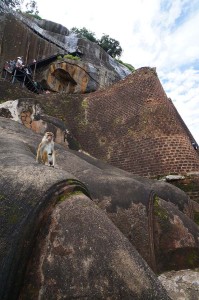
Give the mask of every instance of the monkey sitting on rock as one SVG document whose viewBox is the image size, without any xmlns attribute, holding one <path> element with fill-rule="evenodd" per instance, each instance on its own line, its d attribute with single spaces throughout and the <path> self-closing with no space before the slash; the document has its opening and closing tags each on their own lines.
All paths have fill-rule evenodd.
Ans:
<svg viewBox="0 0 199 300">
<path fill-rule="evenodd" d="M 51 132 L 46 132 L 41 142 L 38 147 L 37 153 L 36 160 L 38 163 L 40 162 L 48 166 L 53 167 L 55 166 L 55 157 L 54 144 L 53 137 L 54 139 L 54 134 Z"/>
</svg>

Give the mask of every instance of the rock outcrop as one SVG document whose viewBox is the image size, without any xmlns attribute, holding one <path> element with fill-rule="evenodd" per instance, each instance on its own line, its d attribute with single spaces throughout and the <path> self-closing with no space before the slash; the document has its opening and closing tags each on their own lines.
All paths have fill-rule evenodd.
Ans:
<svg viewBox="0 0 199 300">
<path fill-rule="evenodd" d="M 132 299 L 176 299 L 176 297 L 195 297 L 197 288 L 193 283 L 198 281 L 197 273 L 190 273 L 189 269 L 199 268 L 199 229 L 197 225 L 199 213 L 199 205 L 180 189 L 166 182 L 144 178 L 138 175 L 151 176 L 165 175 L 164 178 L 175 179 L 167 176 L 169 172 L 181 173 L 185 176 L 176 176 L 175 181 L 184 180 L 187 185 L 186 173 L 197 172 L 199 167 L 198 153 L 192 146 L 193 138 L 173 105 L 166 95 L 159 81 L 154 68 L 141 68 L 129 77 L 127 70 L 117 63 L 105 52 L 95 44 L 70 34 L 67 28 L 46 20 L 36 20 L 9 10 L 4 4 L 0 1 L 0 68 L 5 61 L 22 54 L 27 63 L 36 58 L 35 78 L 47 89 L 52 91 L 48 94 L 32 94 L 22 85 L 9 83 L 9 73 L 6 79 L 0 80 L 0 255 L 0 296 L 1 300 L 20 299 Z M 36 150 L 45 131 L 52 131 L 55 136 L 56 164 L 53 168 L 35 163 Z M 174 275 L 164 271 L 175 271 L 177 280 L 181 278 L 184 284 L 171 288 L 170 279 Z M 81 60 L 70 60 L 65 53 L 81 56 Z M 109 166 L 105 161 L 113 163 Z M 110 88 L 106 87 L 115 82 Z"/>
<path fill-rule="evenodd" d="M 84 296 L 90 299 L 96 298 L 125 299 L 133 298 L 138 299 L 170 299 L 153 272 L 190 267 L 195 267 L 199 265 L 198 251 L 199 230 L 192 220 L 191 208 L 187 196 L 179 197 L 183 192 L 173 187 L 170 191 L 170 199 L 162 199 L 153 192 L 151 183 L 158 184 L 152 181 L 145 182 L 134 177 L 129 173 L 110 166 L 83 153 L 70 150 L 56 143 L 57 159 L 57 164 L 55 168 L 46 167 L 35 162 L 36 149 L 41 137 L 28 128 L 14 121 L 4 118 L 0 118 L 0 124 L 1 178 L 0 182 L 1 200 L 1 266 L 0 270 L 1 284 L 1 299 L 17 299 L 18 295 L 23 299 L 41 299 L 61 297 L 68 294 L 70 298 L 80 298 Z M 161 183 L 161 197 L 169 184 Z M 168 261 L 168 257 L 172 258 L 172 262 Z"/>
<path fill-rule="evenodd" d="M 198 299 L 199 285 L 199 269 L 195 269 L 193 270 L 187 269 L 189 270 L 182 270 L 175 272 L 176 271 L 167 272 L 159 276 L 159 279 L 165 287 L 166 288 L 171 299 L 196 300 Z"/>
<path fill-rule="evenodd" d="M 109 85 L 125 77 L 131 73 L 127 68 L 119 63 L 111 57 L 98 45 L 88 40 L 79 38 L 75 34 L 70 34 L 68 29 L 59 24 L 44 20 L 38 20 L 13 11 L 7 8 L 5 4 L 0 3 L 0 51 L 1 55 L 0 60 L 0 69 L 2 69 L 6 61 L 16 59 L 17 56 L 23 56 L 24 64 L 30 64 L 35 58 L 37 62 L 34 72 L 34 79 L 42 84 L 44 88 L 54 91 L 72 93 L 70 92 L 83 93 L 90 92 Z M 71 52 L 74 55 L 81 55 L 81 61 L 71 59 L 63 61 L 60 66 L 60 60 L 51 66 L 47 59 L 54 55 L 60 56 Z"/>
<path fill-rule="evenodd" d="M 63 121 L 59 119 L 45 114 L 44 110 L 38 101 L 31 98 L 21 99 L 6 101 L 2 104 L 0 104 L 0 116 L 4 117 L 9 118 L 24 125 L 24 126 L 33 130 L 33 131 L 42 135 L 47 131 L 53 132 L 55 142 L 67 147 L 71 149 L 78 150 L 80 148 L 78 143 L 66 127 Z"/>
</svg>

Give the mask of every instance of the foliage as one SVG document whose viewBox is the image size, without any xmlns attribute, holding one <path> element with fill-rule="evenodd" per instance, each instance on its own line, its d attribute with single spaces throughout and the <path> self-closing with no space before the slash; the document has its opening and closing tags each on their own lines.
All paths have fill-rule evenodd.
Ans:
<svg viewBox="0 0 199 300">
<path fill-rule="evenodd" d="M 119 63 L 125 66 L 133 73 L 135 70 L 135 68 L 130 64 L 122 62 L 124 61 L 118 60 L 117 60 Z"/>
<path fill-rule="evenodd" d="M 158 196 L 155 196 L 154 203 L 154 212 L 155 216 L 159 217 L 162 221 L 163 220 L 167 221 L 169 219 L 167 211 L 162 207 L 160 205 Z"/>
<path fill-rule="evenodd" d="M 72 27 L 70 31 L 77 34 L 80 37 L 85 38 L 91 41 L 92 42 L 93 42 L 97 43 L 98 41 L 95 37 L 95 33 L 92 32 L 88 30 L 84 27 L 80 29 L 79 29 L 75 27 Z"/>
<path fill-rule="evenodd" d="M 68 55 L 64 55 L 64 58 L 75 60 L 80 60 L 80 58 L 76 56 L 70 55 L 72 54 L 66 54 Z"/>
<path fill-rule="evenodd" d="M 26 7 L 26 11 L 27 13 L 36 15 L 38 14 L 38 10 L 36 1 L 34 0 L 29 0 L 29 2 L 27 2 Z"/>
<path fill-rule="evenodd" d="M 104 34 L 98 42 L 98 43 L 111 57 L 115 58 L 116 56 L 119 57 L 120 57 L 122 53 L 122 49 L 118 41 L 112 38 L 107 35 Z"/>
<path fill-rule="evenodd" d="M 118 57 L 120 57 L 122 53 L 122 49 L 119 42 L 116 40 L 104 34 L 99 41 L 95 36 L 95 33 L 92 32 L 88 30 L 84 27 L 80 29 L 73 27 L 70 31 L 75 33 L 80 37 L 85 38 L 91 41 L 96 43 L 104 49 L 108 54 L 114 58 L 117 56 Z"/>
<path fill-rule="evenodd" d="M 57 56 L 57 60 L 62 60 L 66 58 L 66 59 L 79 60 L 81 59 L 77 56 L 73 56 L 72 54 L 67 54 L 63 56 L 60 56 L 62 55 Z"/>
<path fill-rule="evenodd" d="M 27 12 L 25 13 L 30 16 L 39 20 L 43 20 L 42 19 L 38 14 L 34 14 Z"/>
<path fill-rule="evenodd" d="M 4 3 L 9 7 L 19 11 L 24 11 L 23 7 L 24 1 L 25 0 L 0 0 Z M 36 1 L 34 0 L 28 0 L 30 1 L 26 2 L 25 7 L 24 5 L 25 9 L 25 12 L 31 14 L 37 15 L 38 14 L 38 10 Z"/>
</svg>

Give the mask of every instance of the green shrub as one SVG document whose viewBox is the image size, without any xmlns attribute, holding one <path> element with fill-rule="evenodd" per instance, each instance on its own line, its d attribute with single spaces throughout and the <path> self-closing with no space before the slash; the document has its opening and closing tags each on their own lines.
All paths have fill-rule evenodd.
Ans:
<svg viewBox="0 0 199 300">
<path fill-rule="evenodd" d="M 35 18 L 39 20 L 43 20 L 42 19 L 38 14 L 34 14 L 27 12 L 25 14 Z"/>
<path fill-rule="evenodd" d="M 80 60 L 80 58 L 76 56 L 70 55 L 72 54 L 70 54 L 64 55 L 64 58 L 69 59 L 76 60 Z"/>
<path fill-rule="evenodd" d="M 122 61 L 117 59 L 117 61 L 121 64 L 125 66 L 133 73 L 135 70 L 135 69 L 131 64 L 125 63 Z"/>
</svg>

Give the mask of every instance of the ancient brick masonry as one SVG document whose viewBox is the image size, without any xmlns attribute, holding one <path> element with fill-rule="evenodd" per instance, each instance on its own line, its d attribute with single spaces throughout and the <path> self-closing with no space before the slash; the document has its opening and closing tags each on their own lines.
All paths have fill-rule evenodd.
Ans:
<svg viewBox="0 0 199 300">
<path fill-rule="evenodd" d="M 199 170 L 199 157 L 197 152 L 191 144 L 194 140 L 191 134 L 181 118 L 173 104 L 164 91 L 154 68 L 143 67 L 137 70 L 131 75 L 108 88 L 108 89 L 89 94 L 86 99 L 84 128 L 82 133 L 78 138 L 82 147 L 92 155 L 96 157 L 104 160 L 118 167 L 136 174 L 144 176 L 154 176 L 172 174 L 184 174 Z"/>
</svg>

